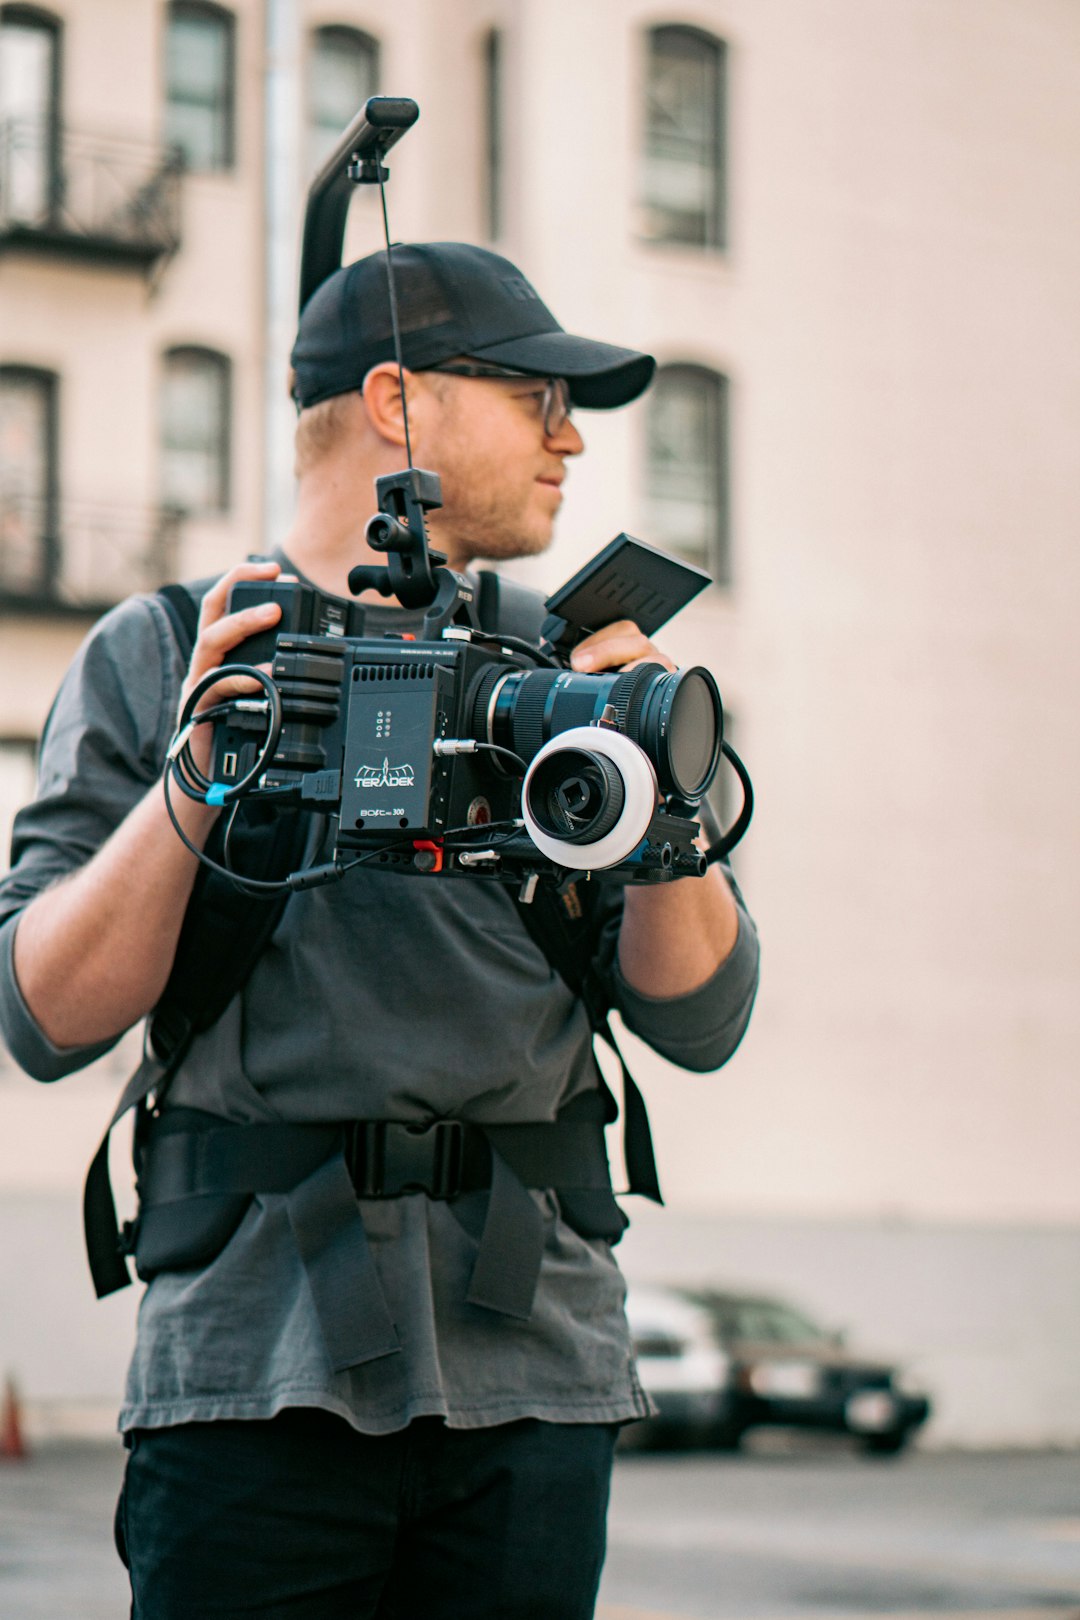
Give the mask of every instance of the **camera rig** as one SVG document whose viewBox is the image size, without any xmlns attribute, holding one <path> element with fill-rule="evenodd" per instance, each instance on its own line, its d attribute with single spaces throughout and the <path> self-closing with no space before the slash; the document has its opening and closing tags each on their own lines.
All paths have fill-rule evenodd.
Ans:
<svg viewBox="0 0 1080 1620">
<path fill-rule="evenodd" d="M 623 882 L 653 882 L 702 873 L 741 839 L 753 812 L 750 778 L 723 735 L 723 707 L 713 676 L 701 666 L 670 673 L 657 663 L 597 675 L 573 671 L 569 655 L 585 636 L 625 617 L 650 636 L 711 581 L 705 572 L 622 534 L 548 599 L 538 638 L 514 636 L 480 620 L 476 582 L 429 545 L 426 514 L 442 505 L 439 475 L 414 466 L 405 415 L 407 468 L 376 480 L 377 511 L 367 524 L 366 541 L 387 563 L 353 567 L 347 583 L 354 596 L 373 591 L 422 616 L 416 639 L 365 634 L 366 606 L 295 581 L 239 582 L 230 593 L 229 611 L 276 600 L 282 615 L 275 628 L 242 644 L 232 663 L 209 672 L 188 695 L 167 759 L 166 799 L 175 830 L 204 863 L 251 893 L 278 894 L 335 880 L 359 863 L 409 873 L 486 876 L 517 884 L 529 899 L 538 881 L 594 874 Z M 387 153 L 420 115 L 415 101 L 374 96 L 348 128 L 310 187 L 304 225 L 300 308 L 339 265 L 353 184 L 379 184 L 385 230 L 391 322 L 404 404 L 404 371 L 385 190 Z M 329 817 L 331 855 L 274 880 L 246 878 L 230 861 L 230 837 L 238 817 L 254 806 L 308 809 Z M 170 800 L 170 783 L 197 801 L 230 809 L 218 862 L 189 843 Z M 721 835 L 704 798 L 724 756 L 743 783 L 743 806 L 733 827 Z M 213 725 L 211 775 L 200 770 L 189 745 L 197 725 Z M 249 690 L 205 704 L 214 687 L 237 676 Z M 707 852 L 697 845 L 703 821 L 713 838 Z"/>
</svg>

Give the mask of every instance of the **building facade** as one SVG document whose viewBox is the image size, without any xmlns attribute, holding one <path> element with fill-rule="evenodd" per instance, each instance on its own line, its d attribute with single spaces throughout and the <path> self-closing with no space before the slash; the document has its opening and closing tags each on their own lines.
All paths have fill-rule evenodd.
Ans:
<svg viewBox="0 0 1080 1620">
<path fill-rule="evenodd" d="M 622 528 L 702 563 L 717 583 L 662 636 L 676 657 L 713 667 L 758 792 L 758 815 L 736 865 L 763 931 L 763 990 L 745 1048 L 720 1077 L 687 1077 L 635 1049 L 654 1116 L 669 1203 L 666 1229 L 646 1218 L 626 1242 L 627 1269 L 770 1283 L 922 1360 L 937 1391 L 941 1440 L 1080 1440 L 1076 1312 L 1061 1303 L 1062 1258 L 1080 1248 L 1080 1193 L 1074 1173 L 1080 900 L 1076 817 L 1075 444 L 1080 433 L 1080 225 L 1072 202 L 1080 161 L 1080 17 L 1068 0 L 588 0 L 265 0 L 223 6 L 196 0 L 59 0 L 51 6 L 0 4 L 0 822 L 30 790 L 33 746 L 62 670 L 95 616 L 129 591 L 214 571 L 282 536 L 292 493 L 287 368 L 305 182 L 352 111 L 372 90 L 415 96 L 422 120 L 392 155 L 389 201 L 397 238 L 480 240 L 519 263 L 567 328 L 653 351 L 661 365 L 651 396 L 622 412 L 580 419 L 589 453 L 572 468 L 555 550 L 515 571 L 550 589 Z M 52 1259 L 35 1269 L 9 1244 L 8 1287 L 58 1325 L 72 1311 L 60 1249 L 77 1245 L 77 1187 L 126 1059 L 47 1091 L 1 1067 L 0 1219 L 16 1231 L 32 1205 Z M 39 1395 L 102 1395 L 122 1357 L 129 1304 L 86 1302 L 83 1362 L 41 1354 L 33 1325 L 0 1331 L 0 1362 L 37 1370 Z M 349 256 L 380 245 L 376 199 L 358 194 L 349 220 Z"/>
</svg>

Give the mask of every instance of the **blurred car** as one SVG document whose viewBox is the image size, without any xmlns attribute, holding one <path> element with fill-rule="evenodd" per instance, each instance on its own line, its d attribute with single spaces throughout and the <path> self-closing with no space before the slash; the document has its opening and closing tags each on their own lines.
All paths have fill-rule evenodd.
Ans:
<svg viewBox="0 0 1080 1620">
<path fill-rule="evenodd" d="M 683 1294 L 707 1312 L 732 1365 L 727 1406 L 717 1439 L 734 1446 L 748 1429 L 763 1424 L 794 1426 L 852 1434 L 867 1452 L 881 1455 L 898 1454 L 931 1413 L 930 1400 L 894 1363 L 848 1350 L 840 1333 L 823 1328 L 797 1308 L 779 1299 L 702 1289 Z"/>
<path fill-rule="evenodd" d="M 731 1375 L 731 1360 L 718 1342 L 711 1312 L 685 1296 L 667 1288 L 630 1287 L 626 1305 L 639 1381 L 658 1408 L 658 1416 L 623 1430 L 624 1443 L 632 1445 L 659 1444 L 676 1440 L 709 1440 L 726 1417 Z"/>
<path fill-rule="evenodd" d="M 896 1455 L 931 1414 L 930 1400 L 895 1363 L 848 1350 L 841 1334 L 823 1328 L 794 1306 L 775 1298 L 709 1289 L 649 1290 L 703 1314 L 708 1323 L 713 1345 L 724 1354 L 724 1370 L 720 1402 L 706 1434 L 715 1445 L 736 1448 L 748 1429 L 768 1425 L 844 1433 L 855 1437 L 867 1454 Z M 662 1415 L 666 1415 L 665 1393 L 660 1380 L 653 1386 L 655 1354 L 638 1368 Z M 699 1334 L 702 1319 L 694 1317 Z"/>
</svg>

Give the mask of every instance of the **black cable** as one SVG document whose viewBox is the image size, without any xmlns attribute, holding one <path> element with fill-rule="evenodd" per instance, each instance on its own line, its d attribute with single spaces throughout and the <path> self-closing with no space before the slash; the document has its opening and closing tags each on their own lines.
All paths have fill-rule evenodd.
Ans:
<svg viewBox="0 0 1080 1620">
<path fill-rule="evenodd" d="M 180 825 L 171 802 L 169 787 L 169 776 L 167 772 L 163 782 L 166 807 L 171 823 L 183 843 L 207 869 L 229 880 L 234 887 L 253 898 L 275 898 L 284 894 L 338 880 L 354 865 L 362 863 L 357 860 L 342 866 L 335 862 L 306 867 L 280 880 L 262 880 L 244 876 L 230 867 L 216 862 L 191 842 Z M 233 804 L 225 836 L 226 847 L 231 834 L 233 821 L 239 805 Z M 365 860 L 384 851 L 376 850 L 360 859 Z"/>
<path fill-rule="evenodd" d="M 743 802 L 740 812 L 732 826 L 718 840 L 711 843 L 706 853 L 706 861 L 710 864 L 726 856 L 741 840 L 747 831 L 753 814 L 754 798 L 752 783 L 744 764 L 728 742 L 724 741 L 722 747 L 723 754 L 730 762 L 738 777 L 743 790 Z"/>
<path fill-rule="evenodd" d="M 557 659 L 546 654 L 532 644 L 522 638 L 477 629 L 472 632 L 472 640 L 477 641 L 485 641 L 515 651 L 528 657 L 541 667 L 561 670 L 567 667 Z"/>
<path fill-rule="evenodd" d="M 189 797 L 199 797 L 184 781 L 184 772 L 190 772 L 193 782 L 205 784 L 203 802 L 224 804 L 234 802 L 250 789 L 272 760 L 279 745 L 283 719 L 282 695 L 271 677 L 253 665 L 223 665 L 207 673 L 190 692 L 181 711 L 177 731 L 168 751 L 169 769 Z M 177 742 L 189 726 L 203 723 L 195 713 L 196 706 L 204 694 L 225 679 L 232 677 L 254 679 L 264 690 L 268 704 L 267 733 L 250 770 L 237 782 L 228 787 L 210 782 L 195 764 L 190 754 L 188 737 L 178 748 Z M 244 698 L 237 697 L 224 704 L 225 710 Z M 211 800 L 205 796 L 216 791 L 216 798 Z M 215 710 L 223 705 L 211 705 Z"/>
<path fill-rule="evenodd" d="M 385 855 L 401 852 L 411 847 L 410 843 L 404 841 L 393 844 L 384 845 L 363 853 L 344 863 L 341 868 L 343 875 L 357 867 L 369 861 Z"/>
<path fill-rule="evenodd" d="M 512 763 L 518 770 L 523 778 L 528 768 L 524 760 L 511 750 L 489 742 L 477 741 L 477 749 L 494 754 Z"/>
<path fill-rule="evenodd" d="M 173 827 L 184 845 L 208 869 L 228 879 L 245 892 L 255 897 L 268 897 L 279 895 L 290 888 L 288 881 L 267 881 L 243 877 L 215 861 L 191 841 L 180 824 L 171 800 L 170 787 L 171 772 L 167 770 L 163 778 L 163 787 L 166 809 Z"/>
<path fill-rule="evenodd" d="M 391 309 L 391 320 L 401 396 L 407 460 L 410 471 L 413 465 L 410 439 L 397 299 L 385 191 L 385 172 L 379 154 L 375 154 L 386 246 L 389 297 Z"/>
<path fill-rule="evenodd" d="M 514 767 L 515 773 L 524 776 L 528 768 L 524 760 L 512 750 L 490 742 L 477 739 L 435 739 L 434 750 L 438 758 L 454 758 L 483 751 L 498 756 L 507 761 Z"/>
<path fill-rule="evenodd" d="M 470 824 L 447 829 L 438 836 L 445 848 L 445 841 L 450 838 L 459 838 L 465 835 L 475 835 L 475 842 L 481 843 L 506 841 L 521 832 L 525 825 L 519 818 L 476 824 Z M 456 847 L 468 849 L 470 844 L 466 843 Z M 492 837 L 493 832 L 497 837 Z"/>
<path fill-rule="evenodd" d="M 190 797 L 203 798 L 213 785 L 212 780 L 206 777 L 196 763 L 191 752 L 191 741 L 190 737 L 180 750 L 177 758 L 183 772 L 198 792 L 193 791 L 191 787 L 184 787 Z M 226 701 L 215 705 L 192 716 L 191 723 L 195 726 L 211 724 L 218 719 L 226 716 L 230 711 L 232 703 Z"/>
<path fill-rule="evenodd" d="M 182 755 L 177 761 L 171 762 L 166 774 L 174 779 L 187 797 L 205 807 L 207 802 L 206 793 L 210 784 L 203 787 L 199 787 L 193 784 L 185 777 L 184 770 L 181 766 Z M 186 768 L 196 769 L 189 761 Z"/>
<path fill-rule="evenodd" d="M 414 840 L 404 839 L 369 850 L 344 863 L 329 863 L 324 867 L 312 866 L 281 880 L 263 880 L 246 877 L 229 867 L 215 861 L 191 841 L 180 824 L 170 797 L 170 774 L 167 770 L 163 779 L 164 798 L 168 815 L 174 829 L 182 842 L 204 867 L 229 880 L 237 889 L 255 898 L 272 898 L 304 888 L 304 874 L 326 873 L 317 880 L 323 882 L 336 881 L 355 868 L 385 855 L 402 852 L 412 848 Z M 489 835 L 478 841 L 485 843 L 499 843 L 516 835 L 522 824 L 515 822 L 499 822 L 476 826 L 464 826 L 451 829 L 444 836 L 456 837 L 466 833 L 484 833 Z M 226 851 L 239 804 L 233 803 L 225 834 Z M 495 838 L 490 836 L 492 830 L 504 827 L 510 829 Z"/>
<path fill-rule="evenodd" d="M 240 801 L 235 801 L 229 810 L 222 839 L 222 860 L 225 867 L 231 871 L 235 871 L 230 850 L 230 841 L 235 827 L 240 806 Z M 242 877 L 242 873 L 237 875 Z"/>
</svg>

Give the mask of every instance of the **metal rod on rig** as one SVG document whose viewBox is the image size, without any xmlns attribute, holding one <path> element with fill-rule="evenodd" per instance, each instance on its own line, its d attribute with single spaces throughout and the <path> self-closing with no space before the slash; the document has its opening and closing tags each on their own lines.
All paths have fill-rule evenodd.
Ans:
<svg viewBox="0 0 1080 1620">
<path fill-rule="evenodd" d="M 387 272 L 392 330 L 402 406 L 403 422 L 408 466 L 411 471 L 413 466 L 407 404 L 397 296 L 383 172 L 380 165 L 379 184 L 387 259 Z"/>
<path fill-rule="evenodd" d="M 383 160 L 389 150 L 419 118 L 418 104 L 408 98 L 372 97 L 343 134 L 311 184 L 306 208 L 300 283 L 300 313 L 322 283 L 340 267 L 347 211 L 353 184 L 379 184 L 386 246 L 388 287 L 394 350 L 400 387 L 408 466 L 403 471 L 376 479 L 379 510 L 366 529 L 370 549 L 389 554 L 385 572 L 363 564 L 351 571 L 348 582 L 354 593 L 371 588 L 396 596 L 403 606 L 430 608 L 442 586 L 432 570 L 445 564 L 447 557 L 429 547 L 424 514 L 442 505 L 439 476 L 413 465 L 405 391 L 404 364 L 392 250 L 384 186 L 388 173 Z M 471 613 L 472 588 L 459 581 L 453 588 L 460 600 L 451 608 Z"/>
</svg>

